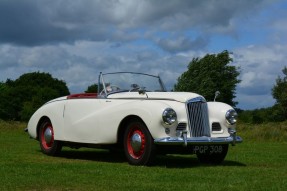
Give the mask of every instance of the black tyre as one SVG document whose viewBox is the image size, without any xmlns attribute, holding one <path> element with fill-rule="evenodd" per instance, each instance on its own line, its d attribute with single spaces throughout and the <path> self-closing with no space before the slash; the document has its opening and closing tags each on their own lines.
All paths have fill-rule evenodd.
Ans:
<svg viewBox="0 0 287 191">
<path fill-rule="evenodd" d="M 154 160 L 156 154 L 155 149 L 154 141 L 147 128 L 144 123 L 139 120 L 133 120 L 128 124 L 126 129 L 124 133 L 124 149 L 125 155 L 130 165 L 151 165 Z"/>
<path fill-rule="evenodd" d="M 50 121 L 49 120 L 45 120 L 41 125 L 39 131 L 39 137 L 40 147 L 43 153 L 53 156 L 59 154 L 62 148 L 62 146 L 61 142 L 54 140 L 54 132 L 53 127 Z"/>
<path fill-rule="evenodd" d="M 222 163 L 225 158 L 227 154 L 229 145 L 228 144 L 224 144 L 226 145 L 216 145 L 216 148 L 218 148 L 218 146 L 220 146 L 221 149 L 219 150 L 215 150 L 218 152 L 214 152 L 214 150 L 210 149 L 208 150 L 204 153 L 197 152 L 197 157 L 200 162 L 206 164 L 218 164 Z M 213 146 L 209 147 L 212 148 L 212 147 Z"/>
</svg>

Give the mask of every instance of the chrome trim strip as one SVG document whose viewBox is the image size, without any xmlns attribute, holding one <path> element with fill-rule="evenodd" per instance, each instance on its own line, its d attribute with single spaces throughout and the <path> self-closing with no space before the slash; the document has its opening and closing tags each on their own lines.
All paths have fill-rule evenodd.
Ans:
<svg viewBox="0 0 287 191">
<path fill-rule="evenodd" d="M 144 97 L 144 98 L 131 97 L 117 98 L 111 98 L 107 97 L 107 99 L 114 100 L 161 100 L 159 101 L 163 100 L 166 101 L 170 101 L 181 102 L 174 99 L 170 99 L 166 98 L 168 99 L 162 98 L 148 98 Z"/>
<path fill-rule="evenodd" d="M 232 136 L 228 137 L 217 138 L 213 137 L 195 137 L 184 139 L 186 138 L 180 137 L 169 137 L 157 139 L 154 140 L 154 143 L 160 145 L 185 145 L 187 142 L 187 145 L 195 145 L 200 144 L 204 145 L 211 144 L 230 144 L 234 145 L 234 143 L 242 143 L 243 141 L 243 139 L 239 136 L 233 137 L 235 136 Z"/>
</svg>

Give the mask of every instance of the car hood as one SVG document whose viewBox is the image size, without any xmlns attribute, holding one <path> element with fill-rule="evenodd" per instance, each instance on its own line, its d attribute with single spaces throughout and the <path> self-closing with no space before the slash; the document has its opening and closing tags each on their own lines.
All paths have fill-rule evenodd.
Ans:
<svg viewBox="0 0 287 191">
<path fill-rule="evenodd" d="M 119 93 L 111 94 L 107 97 L 113 99 L 149 99 L 166 100 L 170 100 L 182 102 L 185 102 L 191 99 L 199 97 L 203 98 L 201 95 L 193 93 L 185 92 L 147 92 L 144 94 L 140 94 L 137 92 L 121 92 L 123 93 Z"/>
</svg>

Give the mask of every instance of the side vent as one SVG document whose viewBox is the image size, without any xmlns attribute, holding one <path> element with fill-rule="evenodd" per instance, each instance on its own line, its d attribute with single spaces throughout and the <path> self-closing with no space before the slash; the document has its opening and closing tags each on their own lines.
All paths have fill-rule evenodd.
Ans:
<svg viewBox="0 0 287 191">
<path fill-rule="evenodd" d="M 185 131 L 187 126 L 187 124 L 185 123 L 179 123 L 176 129 L 178 131 Z"/>
<path fill-rule="evenodd" d="M 221 127 L 220 123 L 216 122 L 215 122 L 213 123 L 212 124 L 212 131 L 221 131 Z"/>
</svg>

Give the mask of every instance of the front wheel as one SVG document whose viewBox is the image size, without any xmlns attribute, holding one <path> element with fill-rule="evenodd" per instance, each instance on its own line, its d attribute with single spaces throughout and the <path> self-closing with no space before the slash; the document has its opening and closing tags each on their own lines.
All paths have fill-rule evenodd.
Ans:
<svg viewBox="0 0 287 191">
<path fill-rule="evenodd" d="M 153 139 L 144 123 L 139 120 L 133 120 L 128 124 L 124 134 L 124 147 L 125 155 L 129 163 L 129 164 L 136 165 L 148 165 L 152 163 L 155 157 L 155 146 L 153 140 Z"/>
<path fill-rule="evenodd" d="M 54 132 L 52 124 L 48 119 L 41 124 L 39 131 L 39 137 L 40 147 L 43 153 L 53 156 L 59 154 L 62 148 L 62 146 L 61 142 L 54 140 Z"/>
<path fill-rule="evenodd" d="M 218 164 L 222 163 L 222 162 L 225 158 L 227 154 L 229 145 L 227 144 L 223 145 L 212 145 L 207 148 L 209 149 L 203 150 L 206 152 L 197 152 L 197 157 L 200 162 L 206 164 Z"/>
</svg>

